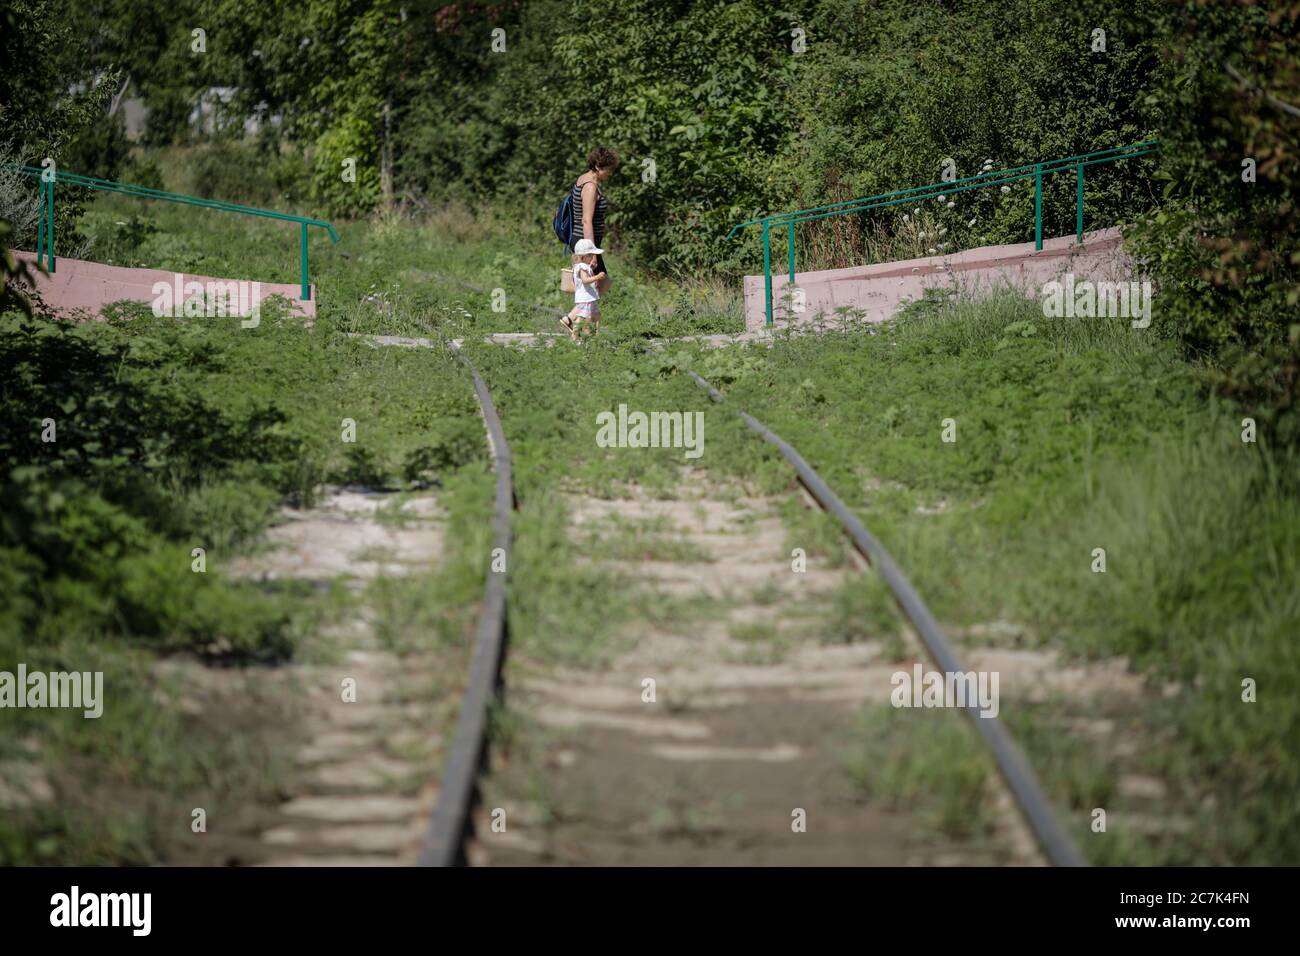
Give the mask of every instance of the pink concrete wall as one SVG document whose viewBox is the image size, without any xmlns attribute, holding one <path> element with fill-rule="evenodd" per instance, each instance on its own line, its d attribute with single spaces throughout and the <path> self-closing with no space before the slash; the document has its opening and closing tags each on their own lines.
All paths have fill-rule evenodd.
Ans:
<svg viewBox="0 0 1300 956">
<path fill-rule="evenodd" d="M 1038 297 L 1044 284 L 1067 272 L 1095 281 L 1130 281 L 1136 278 L 1133 262 L 1121 249 L 1118 228 L 1085 233 L 1082 245 L 1072 236 L 1046 240 L 1042 251 L 1035 251 L 1033 243 L 984 247 L 947 255 L 830 270 L 796 273 L 795 286 L 805 293 L 805 311 L 787 316 L 782 298 L 789 281 L 788 274 L 772 275 L 774 324 L 780 327 L 813 324 L 820 312 L 830 319 L 837 307 L 848 306 L 863 310 L 866 321 L 879 322 L 894 316 L 907 302 L 920 299 L 928 288 L 944 288 L 981 297 L 1001 288 L 1012 288 L 1029 297 Z M 758 332 L 765 327 L 764 276 L 744 276 L 746 332 Z"/>
<path fill-rule="evenodd" d="M 56 258 L 56 271 L 51 276 L 38 271 L 35 266 L 35 253 L 14 250 L 15 257 L 27 262 L 36 280 L 37 289 L 54 311 L 67 318 L 99 318 L 102 309 L 112 303 L 125 300 L 151 304 L 154 300 L 153 287 L 156 282 L 174 283 L 175 272 L 169 271 L 115 266 L 89 261 L 64 258 Z M 316 286 L 310 286 L 311 298 L 305 301 L 300 299 L 301 285 L 261 282 L 261 296 L 263 301 L 274 295 L 280 295 L 289 300 L 293 313 L 306 318 L 314 318 L 316 311 Z M 219 282 L 242 281 L 182 273 L 182 282 Z"/>
</svg>

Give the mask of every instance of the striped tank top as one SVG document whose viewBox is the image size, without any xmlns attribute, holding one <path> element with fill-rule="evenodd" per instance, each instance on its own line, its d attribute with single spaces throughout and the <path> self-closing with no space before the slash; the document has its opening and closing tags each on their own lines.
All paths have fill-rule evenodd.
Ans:
<svg viewBox="0 0 1300 956">
<path fill-rule="evenodd" d="M 601 245 L 605 232 L 605 219 L 608 203 L 600 188 L 599 183 L 596 183 L 597 197 L 593 218 L 593 240 L 597 246 Z M 583 237 L 584 209 L 583 211 L 582 185 L 575 181 L 572 191 L 572 199 L 574 222 L 574 242 Z"/>
</svg>

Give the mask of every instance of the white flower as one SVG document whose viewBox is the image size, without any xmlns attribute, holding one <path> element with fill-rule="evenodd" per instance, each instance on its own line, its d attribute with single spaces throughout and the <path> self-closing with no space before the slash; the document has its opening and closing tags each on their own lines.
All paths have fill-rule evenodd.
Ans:
<svg viewBox="0 0 1300 956">
<path fill-rule="evenodd" d="M 904 223 L 910 221 L 910 218 L 908 214 L 904 214 L 903 219 Z"/>
<path fill-rule="evenodd" d="M 1001 191 L 1004 195 L 1011 191 L 1008 185 L 1001 186 Z"/>
<path fill-rule="evenodd" d="M 969 221 L 968 225 L 969 227 L 973 227 L 976 223 L 977 222 L 977 218 L 973 218 L 973 219 Z"/>
<path fill-rule="evenodd" d="M 937 196 L 937 200 L 941 202 L 945 201 L 945 195 L 941 194 Z"/>
<path fill-rule="evenodd" d="M 928 253 L 932 255 L 936 254 L 937 250 L 933 247 L 928 248 Z"/>
</svg>

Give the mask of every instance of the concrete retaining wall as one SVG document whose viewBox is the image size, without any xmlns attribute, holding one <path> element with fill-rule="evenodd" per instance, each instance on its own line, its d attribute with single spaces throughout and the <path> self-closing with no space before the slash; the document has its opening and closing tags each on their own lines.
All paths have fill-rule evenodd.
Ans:
<svg viewBox="0 0 1300 956">
<path fill-rule="evenodd" d="M 100 318 L 101 310 L 109 304 L 124 300 L 151 304 L 155 300 L 154 287 L 159 281 L 174 286 L 177 274 L 171 271 L 115 266 L 84 260 L 57 258 L 55 274 L 47 275 L 36 270 L 34 253 L 14 250 L 15 257 L 26 262 L 36 279 L 37 291 L 54 311 L 67 318 Z M 302 287 L 298 284 L 260 282 L 260 291 L 262 302 L 276 294 L 288 300 L 294 314 L 307 318 L 315 317 L 317 288 L 312 284 L 309 301 L 298 298 Z M 206 287 L 208 283 L 252 282 L 181 273 L 181 286 L 194 281 Z"/>
<path fill-rule="evenodd" d="M 1003 288 L 1012 288 L 1031 298 L 1040 296 L 1044 284 L 1067 272 L 1094 281 L 1130 281 L 1136 278 L 1134 264 L 1121 248 L 1118 227 L 1085 234 L 1082 245 L 1072 236 L 1046 240 L 1042 251 L 1036 251 L 1032 243 L 983 247 L 947 255 L 838 269 L 796 273 L 795 287 L 805 294 L 804 311 L 794 314 L 783 301 L 789 281 L 787 274 L 772 275 L 774 326 L 785 327 L 816 323 L 819 315 L 830 319 L 838 307 L 859 309 L 867 321 L 880 322 L 892 317 L 908 302 L 920 299 L 928 288 L 950 289 L 978 296 Z M 765 326 L 764 276 L 744 277 L 746 332 L 760 332 Z"/>
</svg>

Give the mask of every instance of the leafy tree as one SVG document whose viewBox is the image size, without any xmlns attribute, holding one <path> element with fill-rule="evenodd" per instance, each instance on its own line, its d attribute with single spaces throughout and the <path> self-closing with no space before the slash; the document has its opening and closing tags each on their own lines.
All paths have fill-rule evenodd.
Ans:
<svg viewBox="0 0 1300 956">
<path fill-rule="evenodd" d="M 285 136 L 311 146 L 315 197 L 333 214 L 362 214 L 392 196 L 392 128 L 398 107 L 393 93 L 401 88 L 399 70 L 406 39 L 415 27 L 416 13 L 397 0 L 293 0 L 275 7 L 247 0 L 219 0 L 213 11 L 213 61 L 227 67 L 227 80 L 238 88 L 238 101 L 248 115 L 283 117 Z"/>
<path fill-rule="evenodd" d="M 188 120 L 200 90 L 211 81 L 212 58 L 193 49 L 192 30 L 211 27 L 205 11 L 211 4 L 205 0 L 88 0 L 81 8 L 80 18 L 86 29 L 86 57 L 93 70 L 115 70 L 120 78 L 110 107 L 115 113 L 124 97 L 141 97 L 147 109 L 146 141 L 155 145 L 164 145 L 184 138 L 188 129 Z"/>
<path fill-rule="evenodd" d="M 76 29 L 71 0 L 15 0 L 0 21 L 0 130 L 0 151 L 5 160 L 38 165 L 48 157 L 61 168 L 75 168 L 77 138 L 103 125 L 119 75 L 113 70 L 98 71 L 87 66 L 85 34 Z M 59 188 L 56 205 L 56 235 L 75 239 L 75 226 L 83 211 L 86 198 L 84 189 Z M 18 245 L 33 245 L 36 236 L 14 235 L 11 240 Z M 38 184 L 33 180 L 21 187 L 34 194 Z M 101 167 L 99 171 L 113 173 L 113 168 Z"/>
<path fill-rule="evenodd" d="M 120 78 L 116 72 L 101 73 L 85 66 L 86 38 L 78 28 L 71 0 L 14 0 L 4 14 L 0 36 L 0 121 L 8 149 L 28 162 L 49 156 L 58 160 L 77 135 L 100 120 Z"/>
</svg>

